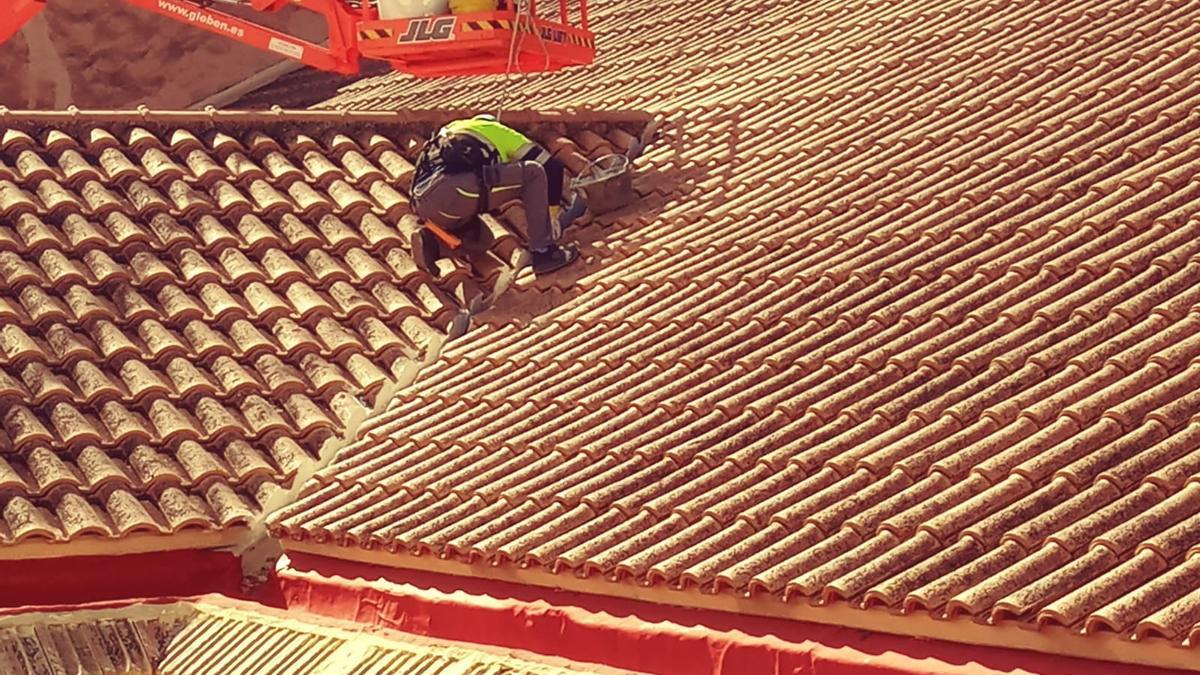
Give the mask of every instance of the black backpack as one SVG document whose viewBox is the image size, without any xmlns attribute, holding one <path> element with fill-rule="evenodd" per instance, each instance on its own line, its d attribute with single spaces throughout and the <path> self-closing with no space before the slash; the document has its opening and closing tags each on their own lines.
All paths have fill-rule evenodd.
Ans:
<svg viewBox="0 0 1200 675">
<path fill-rule="evenodd" d="M 426 143 L 418 157 L 415 181 L 420 182 L 424 177 L 438 169 L 448 174 L 477 172 L 485 166 L 495 163 L 499 159 L 498 154 L 490 145 L 468 134 L 458 134 L 442 135 L 435 133 Z"/>
<path fill-rule="evenodd" d="M 414 200 L 419 202 L 420 197 L 440 174 L 474 173 L 479 176 L 481 181 L 483 168 L 498 161 L 499 157 L 494 148 L 473 136 L 466 134 L 455 134 L 445 135 L 435 132 L 427 141 L 418 156 L 416 165 L 412 191 Z"/>
<path fill-rule="evenodd" d="M 454 134 L 441 139 L 441 151 L 443 163 L 448 173 L 469 172 L 476 172 L 484 167 L 494 163 L 499 159 L 497 152 L 488 144 L 472 136 L 464 134 Z"/>
</svg>

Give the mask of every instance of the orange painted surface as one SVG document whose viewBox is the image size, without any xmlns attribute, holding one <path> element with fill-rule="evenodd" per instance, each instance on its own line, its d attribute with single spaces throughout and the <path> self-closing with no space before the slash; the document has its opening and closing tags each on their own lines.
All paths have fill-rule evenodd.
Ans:
<svg viewBox="0 0 1200 675">
<path fill-rule="evenodd" d="M 0 43 L 9 39 L 44 8 L 44 2 L 37 0 L 17 0 L 9 6 L 0 10 Z"/>
<path fill-rule="evenodd" d="M 1116 665 L 1033 653 L 929 641 L 818 624 L 689 609 L 424 572 L 386 569 L 304 555 L 293 555 L 290 566 L 250 593 L 241 591 L 238 560 L 226 553 L 191 551 L 134 555 L 0 563 L 0 616 L 23 613 L 33 608 L 58 611 L 128 605 L 129 601 L 152 603 L 216 595 L 239 598 L 285 610 L 299 617 L 314 615 L 428 637 L 526 651 L 569 660 L 653 673 L 786 673 L 828 675 L 945 673 L 949 674 L 1034 673 L 1109 675 Z M 1168 671 L 1119 665 L 1121 674 L 1149 675 Z"/>
<path fill-rule="evenodd" d="M 1115 664 L 917 639 L 823 625 L 688 609 L 476 579 L 404 570 L 391 570 L 293 553 L 290 568 L 280 572 L 278 582 L 287 608 L 436 638 L 480 643 L 652 673 L 790 673 L 823 675 L 949 673 L 965 675 L 1021 672 L 1088 675 L 1110 675 Z M 1120 665 L 1121 673 L 1144 675 L 1168 671 Z M 382 579 L 397 585 L 386 590 L 366 580 Z"/>
<path fill-rule="evenodd" d="M 0 561 L 0 610 L 30 606 L 77 605 L 105 601 L 165 597 L 178 597 L 215 593 L 242 598 L 240 564 L 237 558 L 227 552 L 186 550 L 114 556 L 88 556 L 48 559 Z"/>
</svg>

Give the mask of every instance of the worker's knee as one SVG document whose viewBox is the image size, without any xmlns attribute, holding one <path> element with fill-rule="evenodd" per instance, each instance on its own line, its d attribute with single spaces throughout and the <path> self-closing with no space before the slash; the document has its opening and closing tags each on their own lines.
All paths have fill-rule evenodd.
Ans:
<svg viewBox="0 0 1200 675">
<path fill-rule="evenodd" d="M 521 163 L 523 182 L 527 184 L 545 184 L 547 181 L 547 176 L 545 168 L 540 163 L 529 161 Z"/>
</svg>

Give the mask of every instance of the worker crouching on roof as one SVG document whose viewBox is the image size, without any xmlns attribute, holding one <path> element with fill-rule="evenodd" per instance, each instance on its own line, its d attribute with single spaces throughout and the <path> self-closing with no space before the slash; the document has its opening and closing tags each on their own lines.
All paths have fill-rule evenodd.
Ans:
<svg viewBox="0 0 1200 675">
<path fill-rule="evenodd" d="M 557 270 L 575 261 L 580 255 L 575 247 L 561 247 L 556 243 L 561 231 L 582 214 L 585 206 L 577 195 L 566 209 L 562 208 L 564 167 L 543 148 L 521 133 L 502 124 L 492 117 L 485 115 L 446 124 L 427 142 L 418 159 L 412 193 L 416 213 L 427 225 L 431 224 L 451 235 L 476 221 L 476 217 L 515 197 L 519 198 L 525 211 L 534 273 L 540 275 Z M 418 266 L 433 273 L 440 252 L 439 237 L 428 226 L 422 226 L 413 234 L 412 251 Z"/>
</svg>

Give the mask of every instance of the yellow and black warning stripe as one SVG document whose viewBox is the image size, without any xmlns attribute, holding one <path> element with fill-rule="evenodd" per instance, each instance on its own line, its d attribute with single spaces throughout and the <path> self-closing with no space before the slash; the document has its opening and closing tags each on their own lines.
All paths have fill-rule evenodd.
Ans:
<svg viewBox="0 0 1200 675">
<path fill-rule="evenodd" d="M 497 19 L 481 20 L 459 22 L 459 32 L 470 32 L 508 30 L 515 29 L 513 20 Z M 586 37 L 547 27 L 541 27 L 540 31 L 543 36 L 558 42 L 563 42 L 574 45 L 594 48 L 594 38 Z"/>
<path fill-rule="evenodd" d="M 360 29 L 359 34 L 360 41 L 387 39 L 393 37 L 395 33 L 392 29 L 384 28 L 380 28 L 378 29 Z"/>
<path fill-rule="evenodd" d="M 468 32 L 500 30 L 511 30 L 514 23 L 510 20 L 480 20 L 478 21 L 468 21 L 459 23 L 461 27 L 461 32 Z"/>
</svg>

